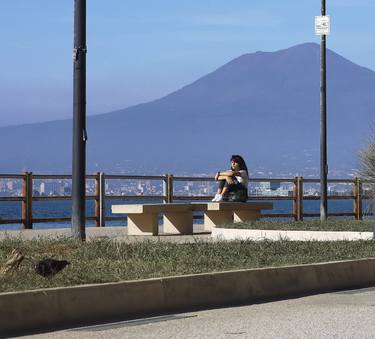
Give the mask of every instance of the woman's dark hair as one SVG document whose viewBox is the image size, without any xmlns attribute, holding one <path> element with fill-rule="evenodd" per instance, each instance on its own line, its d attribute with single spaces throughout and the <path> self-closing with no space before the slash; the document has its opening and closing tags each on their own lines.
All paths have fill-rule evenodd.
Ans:
<svg viewBox="0 0 375 339">
<path fill-rule="evenodd" d="M 239 164 L 240 170 L 245 170 L 248 176 L 248 171 L 247 166 L 243 158 L 241 157 L 243 156 L 237 155 L 232 155 L 230 161 L 233 161 Z"/>
</svg>

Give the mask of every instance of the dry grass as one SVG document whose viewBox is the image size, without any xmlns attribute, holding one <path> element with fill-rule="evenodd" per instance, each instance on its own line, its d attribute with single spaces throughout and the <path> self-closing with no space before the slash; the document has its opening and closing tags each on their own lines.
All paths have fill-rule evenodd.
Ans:
<svg viewBox="0 0 375 339">
<path fill-rule="evenodd" d="M 198 273 L 272 266 L 309 263 L 369 257 L 375 257 L 375 243 L 371 241 L 310 242 L 266 241 L 258 242 L 246 241 L 224 242 L 201 242 L 180 244 L 163 242 L 148 241 L 133 243 L 123 243 L 107 240 L 100 240 L 83 243 L 71 240 L 48 240 L 24 241 L 7 239 L 0 242 L 0 265 L 4 265 L 8 256 L 14 248 L 19 248 L 26 257 L 17 270 L 0 276 L 0 292 L 77 285 L 91 283 L 100 283 Z M 51 278 L 43 278 L 34 272 L 34 262 L 46 256 L 70 261 L 71 264 Z"/>
<path fill-rule="evenodd" d="M 239 223 L 224 225 L 220 227 L 224 228 L 251 229 L 278 230 L 294 230 L 317 231 L 345 231 L 368 232 L 372 232 L 375 224 L 373 221 L 342 220 L 334 219 L 328 219 L 326 223 L 321 224 L 320 220 L 315 219 L 313 220 L 308 220 L 296 222 L 297 221 L 287 221 L 283 222 L 277 221 L 270 221 L 262 220 L 243 223 Z"/>
</svg>

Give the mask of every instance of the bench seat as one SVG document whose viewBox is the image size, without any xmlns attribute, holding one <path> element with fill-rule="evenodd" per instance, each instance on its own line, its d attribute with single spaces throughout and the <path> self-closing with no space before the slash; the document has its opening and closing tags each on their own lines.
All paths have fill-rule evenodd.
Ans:
<svg viewBox="0 0 375 339">
<path fill-rule="evenodd" d="M 230 224 L 234 222 L 243 222 L 260 219 L 261 214 L 261 210 L 274 208 L 272 203 L 245 202 L 247 203 L 237 202 L 209 202 L 202 208 L 201 203 L 197 203 L 197 210 L 204 211 L 204 229 L 207 231 L 211 231 L 213 227 L 226 224 Z M 195 205 L 194 201 L 191 205 Z"/>
<path fill-rule="evenodd" d="M 159 214 L 163 212 L 163 229 L 164 233 L 168 233 L 193 234 L 193 211 L 190 204 L 168 203 L 170 204 L 146 204 L 124 205 L 112 205 L 112 213 L 123 213 L 128 215 L 128 235 L 158 235 L 158 226 Z"/>
<path fill-rule="evenodd" d="M 128 215 L 128 235 L 158 235 L 158 228 L 159 214 L 163 213 L 163 229 L 164 233 L 193 234 L 193 212 L 199 211 L 204 213 L 204 227 L 205 231 L 211 231 L 213 227 L 229 223 L 256 220 L 260 218 L 262 209 L 273 209 L 273 203 L 265 203 L 251 202 L 247 203 L 231 202 L 218 202 L 198 203 L 194 202 L 192 203 L 145 204 L 121 205 L 112 205 L 112 213 L 123 213 Z"/>
</svg>

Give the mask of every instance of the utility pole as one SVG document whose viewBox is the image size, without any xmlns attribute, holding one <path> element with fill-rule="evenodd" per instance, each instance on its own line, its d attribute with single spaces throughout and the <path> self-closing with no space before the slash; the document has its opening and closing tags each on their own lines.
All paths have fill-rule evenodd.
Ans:
<svg viewBox="0 0 375 339">
<path fill-rule="evenodd" d="M 75 0 L 74 13 L 74 39 L 73 62 L 74 73 L 73 94 L 73 146 L 72 169 L 72 216 L 71 220 L 72 232 L 73 237 L 84 241 L 86 237 L 85 230 L 85 194 L 86 150 L 86 142 L 87 138 L 86 129 L 86 35 L 86 0 Z"/>
<path fill-rule="evenodd" d="M 328 173 L 327 154 L 327 134 L 326 117 L 327 113 L 326 96 L 326 35 L 324 31 L 321 35 L 320 62 L 320 192 L 321 196 L 320 205 L 320 218 L 321 222 L 325 222 L 327 219 L 328 210 L 327 201 L 327 177 Z M 322 18 L 326 17 L 326 1 L 322 0 L 321 5 L 321 16 Z M 329 21 L 328 23 L 328 30 L 329 28 Z"/>
</svg>

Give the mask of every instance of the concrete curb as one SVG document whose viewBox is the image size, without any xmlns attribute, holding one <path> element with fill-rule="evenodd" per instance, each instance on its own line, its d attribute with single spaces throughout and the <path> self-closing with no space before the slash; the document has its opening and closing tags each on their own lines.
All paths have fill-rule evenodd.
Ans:
<svg viewBox="0 0 375 339">
<path fill-rule="evenodd" d="M 17 334 L 82 324 L 89 324 L 144 315 L 157 314 L 203 308 L 249 303 L 262 299 L 310 293 L 375 285 L 375 259 L 356 260 L 304 265 L 223 272 L 123 282 L 19 292 L 0 294 L 0 335 Z"/>
<path fill-rule="evenodd" d="M 211 237 L 218 240 L 251 240 L 255 241 L 270 240 L 280 241 L 278 240 L 301 241 L 309 241 L 313 240 L 320 241 L 331 241 L 354 240 L 372 240 L 373 236 L 373 232 L 351 232 L 329 231 L 292 231 L 270 230 L 244 229 L 214 228 L 212 230 Z"/>
</svg>

